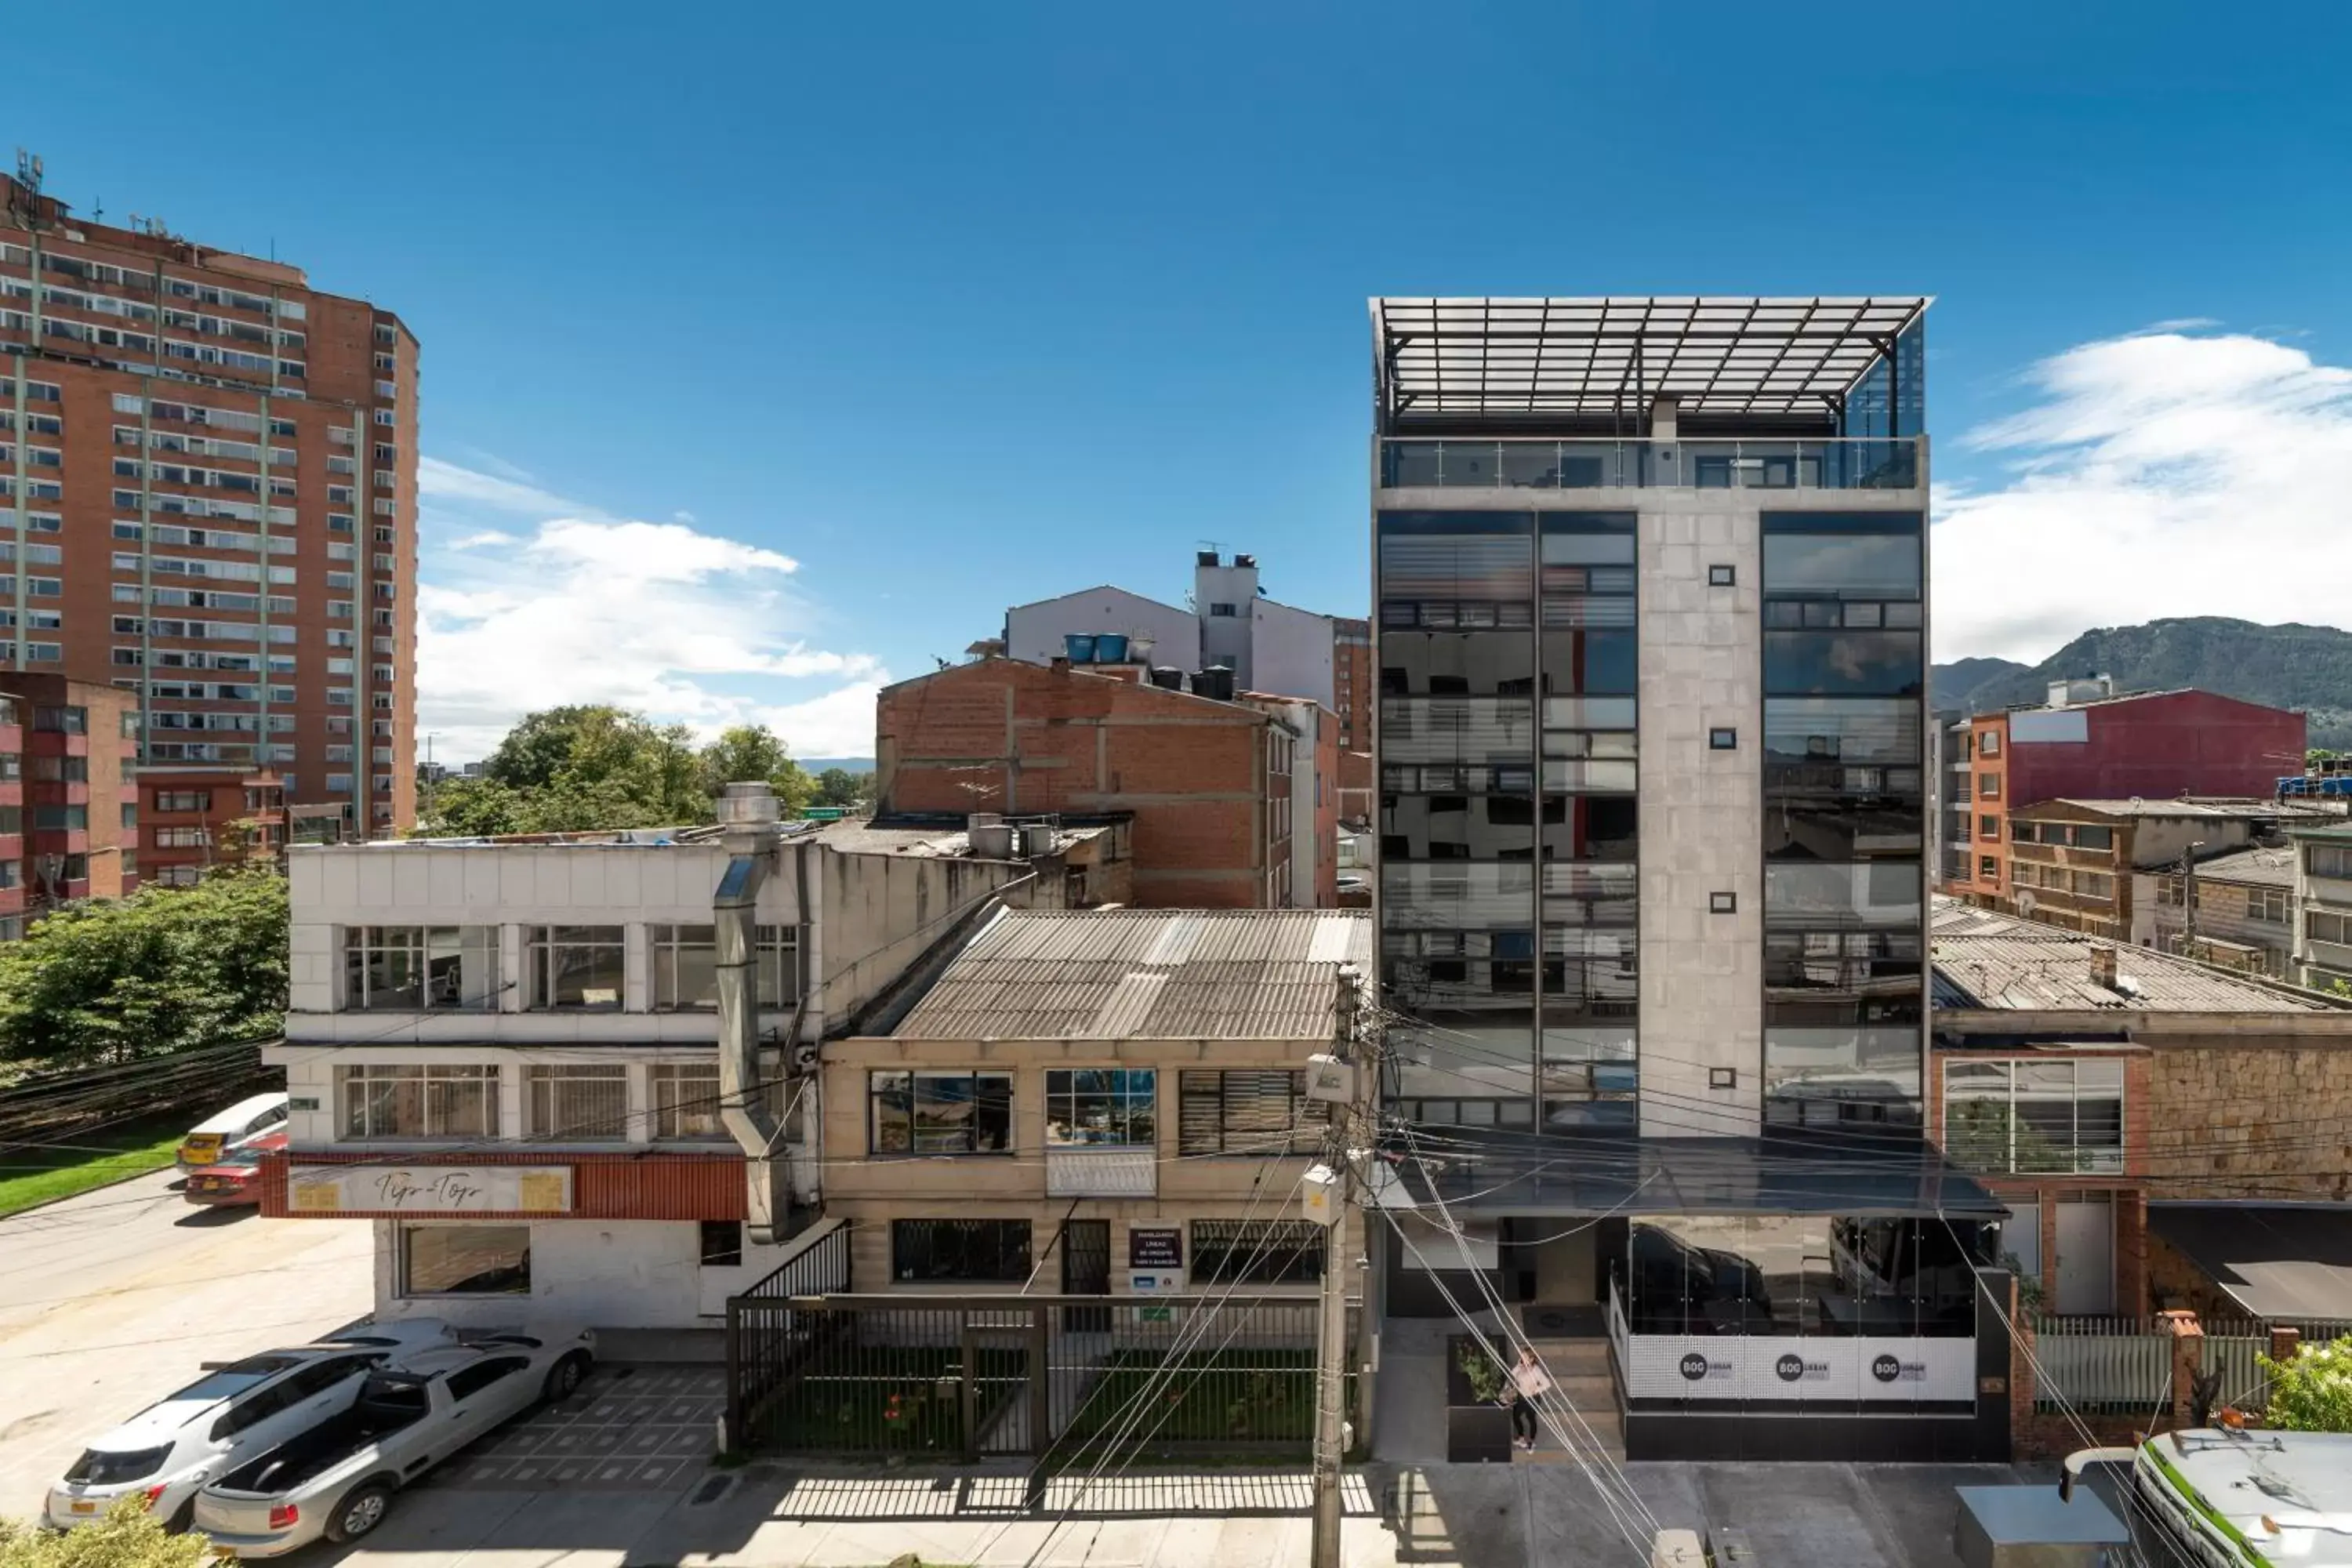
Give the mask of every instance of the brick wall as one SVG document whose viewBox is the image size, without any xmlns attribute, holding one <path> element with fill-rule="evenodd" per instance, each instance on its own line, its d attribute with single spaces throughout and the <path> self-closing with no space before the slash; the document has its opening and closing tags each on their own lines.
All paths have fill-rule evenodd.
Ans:
<svg viewBox="0 0 2352 1568">
<path fill-rule="evenodd" d="M 1268 795 L 1265 770 L 1266 715 L 1248 708 L 1063 668 L 988 658 L 885 689 L 877 700 L 877 788 L 885 812 L 1130 813 L 1133 901 L 1146 907 L 1257 907 L 1265 900 Z"/>
<path fill-rule="evenodd" d="M 1303 897 L 1297 901 L 1319 908 L 1338 907 L 1337 849 L 1343 750 L 1339 746 L 1340 720 L 1328 710 L 1318 710 L 1318 731 L 1316 740 L 1316 776 L 1318 782 L 1318 798 L 1312 804 L 1311 821 L 1317 847 L 1315 859 L 1317 881 L 1311 899 Z M 1299 807 L 1300 828 L 1305 831 L 1308 808 Z"/>
</svg>

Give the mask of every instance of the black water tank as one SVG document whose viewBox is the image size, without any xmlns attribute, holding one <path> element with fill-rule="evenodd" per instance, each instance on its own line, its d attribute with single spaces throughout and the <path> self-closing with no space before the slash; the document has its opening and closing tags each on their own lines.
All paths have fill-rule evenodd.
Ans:
<svg viewBox="0 0 2352 1568">
<path fill-rule="evenodd" d="M 1173 691 L 1182 691 L 1184 684 L 1183 671 L 1178 667 L 1161 666 L 1151 668 L 1150 674 L 1150 682 L 1156 687 Z"/>
<path fill-rule="evenodd" d="M 1232 701 L 1234 696 L 1234 673 L 1229 666 L 1213 666 L 1199 672 L 1193 677 L 1192 687 L 1194 694 L 1218 700 Z"/>
</svg>

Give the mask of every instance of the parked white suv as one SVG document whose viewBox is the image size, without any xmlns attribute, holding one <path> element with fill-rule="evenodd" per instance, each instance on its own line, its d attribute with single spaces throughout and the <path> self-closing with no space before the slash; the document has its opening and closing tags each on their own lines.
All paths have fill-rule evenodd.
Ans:
<svg viewBox="0 0 2352 1568">
<path fill-rule="evenodd" d="M 91 1521 L 126 1493 L 143 1493 L 149 1509 L 173 1529 L 185 1527 L 195 1491 L 219 1472 L 351 1407 L 372 1370 L 456 1342 L 447 1324 L 431 1319 L 366 1326 L 335 1341 L 261 1353 L 215 1369 L 94 1440 L 49 1491 L 45 1510 L 48 1523 L 62 1529 Z"/>
</svg>

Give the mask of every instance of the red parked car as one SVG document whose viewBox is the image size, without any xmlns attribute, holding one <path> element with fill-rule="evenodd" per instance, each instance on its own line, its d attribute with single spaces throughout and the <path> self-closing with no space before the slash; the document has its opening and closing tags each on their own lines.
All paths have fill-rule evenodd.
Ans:
<svg viewBox="0 0 2352 1568">
<path fill-rule="evenodd" d="M 183 1195 L 192 1204 L 226 1205 L 257 1205 L 260 1200 L 259 1168 L 263 1154 L 288 1148 L 289 1132 L 280 1131 L 261 1135 L 220 1156 L 216 1163 L 195 1169 L 187 1176 Z"/>
</svg>

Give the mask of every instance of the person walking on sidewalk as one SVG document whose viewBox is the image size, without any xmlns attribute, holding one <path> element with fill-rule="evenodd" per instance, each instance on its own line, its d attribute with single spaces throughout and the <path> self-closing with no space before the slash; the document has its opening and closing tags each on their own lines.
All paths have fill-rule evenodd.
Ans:
<svg viewBox="0 0 2352 1568">
<path fill-rule="evenodd" d="M 1538 1401 L 1553 1388 L 1552 1382 L 1531 1346 L 1522 1348 L 1519 1362 L 1511 1369 L 1509 1397 L 1511 1421 L 1516 1447 L 1530 1452 L 1535 1448 L 1538 1424 Z"/>
</svg>

